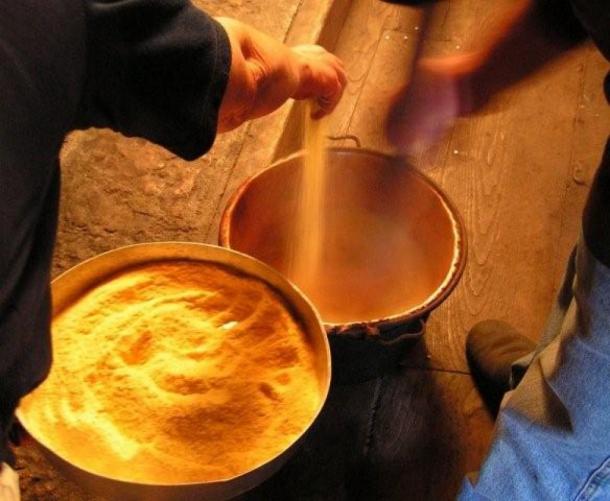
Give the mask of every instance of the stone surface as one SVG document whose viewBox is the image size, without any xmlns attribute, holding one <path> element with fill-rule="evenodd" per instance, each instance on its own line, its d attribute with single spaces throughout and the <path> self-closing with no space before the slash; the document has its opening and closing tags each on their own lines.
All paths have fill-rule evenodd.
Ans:
<svg viewBox="0 0 610 501">
<path fill-rule="evenodd" d="M 33 446 L 17 448 L 18 463 L 17 468 L 20 478 L 21 496 L 22 501 L 103 501 L 102 499 L 89 495 L 73 482 L 67 480 L 52 467 L 39 449 Z"/>
</svg>

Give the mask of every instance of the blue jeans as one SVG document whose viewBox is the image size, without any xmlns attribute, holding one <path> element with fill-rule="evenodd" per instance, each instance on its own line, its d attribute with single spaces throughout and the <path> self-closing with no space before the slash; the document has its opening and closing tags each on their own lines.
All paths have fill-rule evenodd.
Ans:
<svg viewBox="0 0 610 501">
<path fill-rule="evenodd" d="M 595 259 L 581 239 L 569 262 L 565 278 L 539 347 L 529 359 L 522 359 L 513 368 L 515 388 L 505 395 L 498 417 L 493 442 L 476 480 L 465 479 L 458 500 L 500 500 L 504 501 L 535 500 L 610 500 L 610 269 Z"/>
</svg>

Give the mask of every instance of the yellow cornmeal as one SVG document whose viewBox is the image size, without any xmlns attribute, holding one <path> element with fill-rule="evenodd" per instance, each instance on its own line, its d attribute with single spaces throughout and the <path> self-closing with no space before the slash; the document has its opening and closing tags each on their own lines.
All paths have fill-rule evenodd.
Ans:
<svg viewBox="0 0 610 501">
<path fill-rule="evenodd" d="M 21 413 L 31 432 L 52 450 L 86 470 L 120 479 L 152 483 L 162 483 L 217 480 L 237 475 L 259 465 L 285 449 L 304 431 L 320 404 L 320 388 L 314 367 L 314 354 L 304 332 L 279 295 L 261 281 L 220 266 L 184 261 L 172 261 L 135 268 L 115 277 L 92 290 L 53 320 L 54 363 L 50 376 L 42 386 L 22 402 Z"/>
</svg>

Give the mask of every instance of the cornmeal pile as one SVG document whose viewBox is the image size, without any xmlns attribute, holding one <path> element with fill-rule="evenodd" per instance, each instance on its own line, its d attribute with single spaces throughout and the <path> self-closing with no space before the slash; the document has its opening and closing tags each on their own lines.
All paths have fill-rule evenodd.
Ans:
<svg viewBox="0 0 610 501">
<path fill-rule="evenodd" d="M 261 281 L 217 265 L 184 261 L 168 261 L 132 269 L 115 277 L 90 291 L 53 320 L 54 364 L 48 380 L 22 403 L 21 414 L 30 431 L 53 451 L 85 469 L 115 478 L 150 483 L 165 483 L 218 480 L 240 474 L 264 462 L 288 447 L 311 421 L 321 402 L 320 386 L 314 366 L 314 354 L 306 335 L 279 295 Z"/>
</svg>

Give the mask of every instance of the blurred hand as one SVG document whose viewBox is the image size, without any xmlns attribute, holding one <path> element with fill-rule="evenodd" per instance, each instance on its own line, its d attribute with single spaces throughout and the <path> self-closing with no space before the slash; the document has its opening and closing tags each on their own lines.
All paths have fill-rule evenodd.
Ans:
<svg viewBox="0 0 610 501">
<path fill-rule="evenodd" d="M 535 0 L 515 0 L 503 8 L 498 8 L 492 17 L 493 23 L 486 22 L 487 28 L 477 32 L 472 44 L 476 52 L 439 58 L 421 60 L 417 66 L 410 85 L 396 94 L 387 121 L 387 133 L 390 140 L 404 153 L 411 154 L 426 148 L 441 138 L 457 117 L 480 109 L 495 95 L 532 74 L 582 40 L 580 32 L 574 36 L 549 26 L 558 7 L 551 2 L 539 2 Z"/>
<path fill-rule="evenodd" d="M 290 98 L 315 100 L 318 106 L 313 118 L 318 118 L 331 112 L 340 100 L 347 80 L 343 64 L 338 58 L 319 46 L 313 45 L 303 45 L 291 48 L 249 26 L 230 18 L 216 18 L 224 28 L 231 42 L 232 61 L 228 84 L 220 109 L 218 131 L 223 132 L 236 128 L 244 122 L 267 114 L 275 110 Z"/>
<path fill-rule="evenodd" d="M 442 138 L 458 116 L 469 113 L 477 107 L 481 98 L 475 95 L 474 78 L 482 62 L 482 56 L 476 53 L 449 57 L 421 59 L 414 71 L 414 76 L 408 85 L 398 90 L 392 99 L 386 122 L 386 135 L 402 154 L 411 154 L 427 149 Z"/>
</svg>

